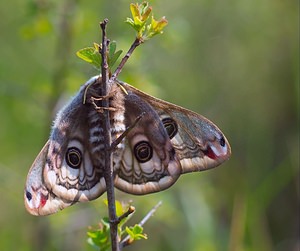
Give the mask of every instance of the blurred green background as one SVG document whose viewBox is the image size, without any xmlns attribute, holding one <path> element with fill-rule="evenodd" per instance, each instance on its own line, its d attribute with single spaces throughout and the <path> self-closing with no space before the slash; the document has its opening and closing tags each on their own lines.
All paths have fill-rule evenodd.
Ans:
<svg viewBox="0 0 300 251">
<path fill-rule="evenodd" d="M 131 223 L 138 222 L 158 201 L 163 200 L 162 206 L 144 227 L 149 239 L 137 242 L 125 250 L 162 250 L 217 251 L 221 250 L 240 251 L 275 251 L 299 250 L 299 28 L 299 1 L 265 0 L 258 1 L 236 0 L 219 1 L 203 0 L 194 1 L 176 0 L 150 1 L 156 17 L 166 16 L 169 22 L 164 34 L 139 47 L 123 70 L 119 78 L 153 95 L 193 110 L 209 118 L 221 128 L 231 144 L 233 153 L 231 159 L 220 167 L 206 172 L 183 175 L 173 187 L 160 193 L 140 197 L 117 192 L 117 199 L 127 201 L 132 200 L 137 210 Z M 98 73 L 93 68 L 76 57 L 75 51 L 100 41 L 99 22 L 107 17 L 110 21 L 108 31 L 110 39 L 117 40 L 119 48 L 127 50 L 134 38 L 134 31 L 123 22 L 129 14 L 129 0 L 93 0 L 87 1 L 65 0 L 15 0 L 0 2 L 1 29 L 0 52 L 0 190 L 1 195 L 0 212 L 0 250 L 40 251 L 69 250 L 92 250 L 86 242 L 87 226 L 94 225 L 107 213 L 102 198 L 90 203 L 79 204 L 48 217 L 33 217 L 26 212 L 23 203 L 23 190 L 27 173 L 35 157 L 47 139 L 53 117 L 58 108 L 90 77 Z"/>
</svg>

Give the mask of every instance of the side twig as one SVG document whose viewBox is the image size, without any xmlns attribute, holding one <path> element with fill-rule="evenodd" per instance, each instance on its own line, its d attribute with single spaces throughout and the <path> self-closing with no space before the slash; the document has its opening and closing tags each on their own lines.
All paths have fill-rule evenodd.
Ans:
<svg viewBox="0 0 300 251">
<path fill-rule="evenodd" d="M 143 43 L 143 40 L 136 38 L 130 48 L 126 54 L 122 59 L 120 63 L 114 73 L 112 74 L 111 79 L 112 81 L 116 80 L 118 76 L 122 70 L 122 69 L 129 58 L 133 52 L 136 48 L 137 47 L 142 43 Z"/>
<path fill-rule="evenodd" d="M 111 147 L 111 151 L 113 152 L 116 148 L 119 143 L 121 143 L 121 142 L 128 134 L 138 123 L 145 114 L 145 112 L 142 113 L 142 114 L 137 117 L 132 125 L 127 128 L 126 129 L 119 137 L 112 142 Z"/>
<path fill-rule="evenodd" d="M 142 226 L 151 218 L 149 217 L 152 217 L 158 208 L 162 205 L 162 201 L 159 201 L 148 213 L 139 223 L 139 224 L 137 225 Z M 128 235 L 121 241 L 120 246 L 120 250 L 121 250 L 125 247 L 131 244 L 130 240 L 130 236 Z"/>
<path fill-rule="evenodd" d="M 126 218 L 130 215 L 135 212 L 135 207 L 131 206 L 129 206 L 128 210 L 122 215 L 121 215 L 118 219 L 119 224 L 122 220 Z"/>
</svg>

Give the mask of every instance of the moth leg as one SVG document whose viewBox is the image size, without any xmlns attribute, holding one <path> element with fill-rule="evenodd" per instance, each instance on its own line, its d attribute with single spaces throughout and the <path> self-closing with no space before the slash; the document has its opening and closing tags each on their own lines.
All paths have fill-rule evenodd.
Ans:
<svg viewBox="0 0 300 251">
<path fill-rule="evenodd" d="M 104 96 L 96 97 L 93 96 L 89 99 L 93 102 L 94 101 L 98 101 L 105 100 L 111 98 L 113 98 L 116 94 L 118 91 L 119 90 L 114 90 L 112 91 L 108 94 Z"/>
<path fill-rule="evenodd" d="M 112 107 L 100 107 L 95 104 L 93 104 L 95 109 L 99 112 L 101 113 L 105 112 L 103 111 L 106 110 L 113 111 L 113 112 L 117 111 L 117 109 Z"/>
<path fill-rule="evenodd" d="M 108 94 L 108 95 L 97 98 L 95 97 L 91 97 L 90 100 L 91 103 L 98 112 L 103 113 L 105 109 L 106 110 L 113 111 L 117 111 L 117 109 L 112 107 L 103 107 L 98 105 L 97 102 L 100 101 L 105 100 L 103 99 L 108 99 L 112 97 L 113 97 L 114 93 L 113 91 L 112 93 Z"/>
</svg>

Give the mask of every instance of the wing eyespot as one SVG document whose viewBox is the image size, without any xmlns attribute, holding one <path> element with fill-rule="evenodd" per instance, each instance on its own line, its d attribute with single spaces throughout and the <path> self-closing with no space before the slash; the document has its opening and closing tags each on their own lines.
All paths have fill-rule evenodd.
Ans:
<svg viewBox="0 0 300 251">
<path fill-rule="evenodd" d="M 220 144 L 223 148 L 225 145 L 225 140 L 223 136 L 222 136 L 220 140 Z"/>
<path fill-rule="evenodd" d="M 68 165 L 72 168 L 77 169 L 80 167 L 82 160 L 82 154 L 80 150 L 78 148 L 74 147 L 69 147 L 66 153 L 66 161 Z"/>
<path fill-rule="evenodd" d="M 26 191 L 26 197 L 28 200 L 29 201 L 33 200 L 32 199 L 32 194 L 28 191 Z"/>
<path fill-rule="evenodd" d="M 170 139 L 171 139 L 177 134 L 178 130 L 178 126 L 176 122 L 171 118 L 165 118 L 161 120 L 163 121 L 162 122 L 168 134 Z"/>
<path fill-rule="evenodd" d="M 140 163 L 144 163 L 148 161 L 152 158 L 153 154 L 153 150 L 149 142 L 145 141 L 139 141 L 134 147 L 134 154 L 136 158 Z"/>
</svg>

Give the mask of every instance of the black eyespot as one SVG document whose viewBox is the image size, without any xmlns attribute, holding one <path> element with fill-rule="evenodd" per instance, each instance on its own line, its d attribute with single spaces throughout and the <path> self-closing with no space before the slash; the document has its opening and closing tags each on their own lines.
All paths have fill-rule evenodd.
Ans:
<svg viewBox="0 0 300 251">
<path fill-rule="evenodd" d="M 176 122 L 171 118 L 165 118 L 161 120 L 163 121 L 162 122 L 168 134 L 170 139 L 171 139 L 177 134 L 178 130 L 178 126 Z"/>
<path fill-rule="evenodd" d="M 225 141 L 224 137 L 221 137 L 220 142 L 220 144 L 223 148 L 225 145 Z"/>
<path fill-rule="evenodd" d="M 31 201 L 32 197 L 32 194 L 28 191 L 26 191 L 26 199 L 27 197 L 28 201 Z"/>
<path fill-rule="evenodd" d="M 77 169 L 80 167 L 82 160 L 82 154 L 80 150 L 78 148 L 74 147 L 69 147 L 66 153 L 66 161 L 68 165 L 72 168 Z"/>
<path fill-rule="evenodd" d="M 148 161 L 152 158 L 153 154 L 153 150 L 149 143 L 146 141 L 141 141 L 135 145 L 134 148 L 134 153 L 136 158 L 140 163 L 144 163 Z"/>
</svg>

